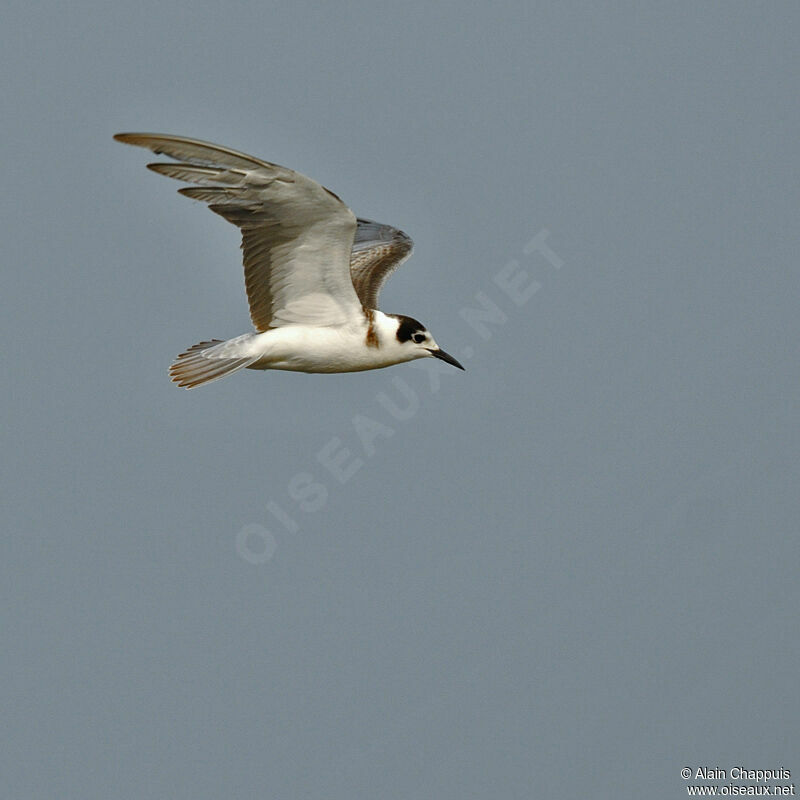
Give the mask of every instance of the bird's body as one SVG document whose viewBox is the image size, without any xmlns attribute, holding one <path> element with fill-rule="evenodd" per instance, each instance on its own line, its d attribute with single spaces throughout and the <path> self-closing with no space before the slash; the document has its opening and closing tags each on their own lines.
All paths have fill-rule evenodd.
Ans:
<svg viewBox="0 0 800 800">
<path fill-rule="evenodd" d="M 436 357 L 463 369 L 456 360 L 440 349 L 423 325 L 410 317 L 385 314 L 377 309 L 378 296 L 385 279 L 411 254 L 412 242 L 403 232 L 392 227 L 357 218 L 336 195 L 302 174 L 230 149 L 192 139 L 155 134 L 117 134 L 116 139 L 168 155 L 179 162 L 147 165 L 156 172 L 196 185 L 178 190 L 184 195 L 208 202 L 211 209 L 242 229 L 246 287 L 255 331 L 226 341 L 214 340 L 201 342 L 180 354 L 169 370 L 173 380 L 185 389 L 204 384 L 245 368 L 286 370 L 316 373 L 353 372 L 381 368 L 425 357 Z"/>
<path fill-rule="evenodd" d="M 333 326 L 315 326 L 296 324 L 279 327 L 262 333 L 248 333 L 218 345 L 217 355 L 236 355 L 258 358 L 247 368 L 259 370 L 269 369 L 316 373 L 354 372 L 382 368 L 407 361 L 409 354 L 394 337 L 398 326 L 396 319 L 379 311 L 375 311 L 367 318 Z"/>
</svg>

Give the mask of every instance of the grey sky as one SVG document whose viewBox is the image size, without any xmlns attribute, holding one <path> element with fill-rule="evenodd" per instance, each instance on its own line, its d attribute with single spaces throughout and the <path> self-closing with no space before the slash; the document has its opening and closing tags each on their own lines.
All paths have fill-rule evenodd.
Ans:
<svg viewBox="0 0 800 800">
<path fill-rule="evenodd" d="M 2 597 L 3 783 L 12 798 L 376 798 L 683 797 L 682 767 L 787 767 L 799 776 L 798 453 L 798 5 L 791 3 L 497 4 L 11 3 L 0 27 L 3 123 L 4 362 Z M 172 387 L 165 371 L 175 353 L 203 338 L 232 336 L 249 329 L 236 230 L 144 168 L 149 156 L 110 139 L 123 130 L 163 131 L 215 141 L 300 170 L 334 190 L 357 214 L 399 226 L 415 239 L 416 253 L 383 290 L 382 308 L 420 318 L 468 372 L 433 363 L 437 383 L 416 366 L 339 377 L 247 372 L 188 393 Z M 518 307 L 495 280 L 517 273 L 540 288 Z M 486 340 L 467 319 L 482 297 L 498 306 Z M 320 462 L 343 447 L 358 470 L 343 483 Z M 296 499 L 309 480 L 325 488 L 319 503 Z M 544 230 L 556 261 L 525 245 Z M 250 558 L 268 535 L 269 559 Z M 389 409 L 409 401 L 409 419 Z"/>
</svg>

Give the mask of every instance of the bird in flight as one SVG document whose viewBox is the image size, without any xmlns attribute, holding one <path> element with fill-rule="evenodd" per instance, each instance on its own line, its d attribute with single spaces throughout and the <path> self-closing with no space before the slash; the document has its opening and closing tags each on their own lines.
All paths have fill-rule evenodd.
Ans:
<svg viewBox="0 0 800 800">
<path fill-rule="evenodd" d="M 147 164 L 152 171 L 193 185 L 179 189 L 179 193 L 206 202 L 213 211 L 241 229 L 246 291 L 254 330 L 226 341 L 215 339 L 197 343 L 179 355 L 168 370 L 176 385 L 188 389 L 214 381 L 245 368 L 261 370 L 274 369 L 316 373 L 334 373 L 370 370 L 427 357 L 435 357 L 463 370 L 461 363 L 440 348 L 423 324 L 408 316 L 382 313 L 377 307 L 380 290 L 392 272 L 410 256 L 414 244 L 407 235 L 393 227 L 357 217 L 334 193 L 298 172 L 222 146 L 184 137 L 143 133 L 121 133 L 114 136 L 117 141 L 147 148 L 174 161 Z"/>
</svg>

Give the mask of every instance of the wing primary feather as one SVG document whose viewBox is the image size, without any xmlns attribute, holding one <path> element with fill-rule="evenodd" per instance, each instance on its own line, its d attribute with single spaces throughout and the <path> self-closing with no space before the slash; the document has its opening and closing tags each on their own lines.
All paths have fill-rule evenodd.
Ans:
<svg viewBox="0 0 800 800">
<path fill-rule="evenodd" d="M 208 167 L 183 163 L 152 163 L 147 165 L 147 168 L 157 173 L 182 181 L 204 185 L 210 185 L 214 183 L 235 184 L 243 183 L 247 176 L 247 171 L 237 168 L 222 169 L 215 167 Z"/>
<path fill-rule="evenodd" d="M 123 143 L 147 148 L 157 154 L 164 154 L 177 160 L 203 166 L 218 166 L 251 168 L 258 167 L 265 167 L 279 170 L 286 175 L 284 179 L 291 179 L 291 171 L 279 166 L 235 150 L 208 142 L 184 137 L 163 134 L 141 133 L 120 133 L 115 135 L 114 139 Z"/>
</svg>

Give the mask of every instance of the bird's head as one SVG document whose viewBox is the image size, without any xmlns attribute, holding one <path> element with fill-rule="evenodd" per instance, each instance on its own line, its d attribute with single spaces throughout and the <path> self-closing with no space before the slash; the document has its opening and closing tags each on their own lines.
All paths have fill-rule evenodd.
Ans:
<svg viewBox="0 0 800 800">
<path fill-rule="evenodd" d="M 462 370 L 465 368 L 453 357 L 440 348 L 423 324 L 410 317 L 401 315 L 393 315 L 397 322 L 395 337 L 400 347 L 408 353 L 408 360 L 425 357 L 435 357 Z"/>
</svg>

